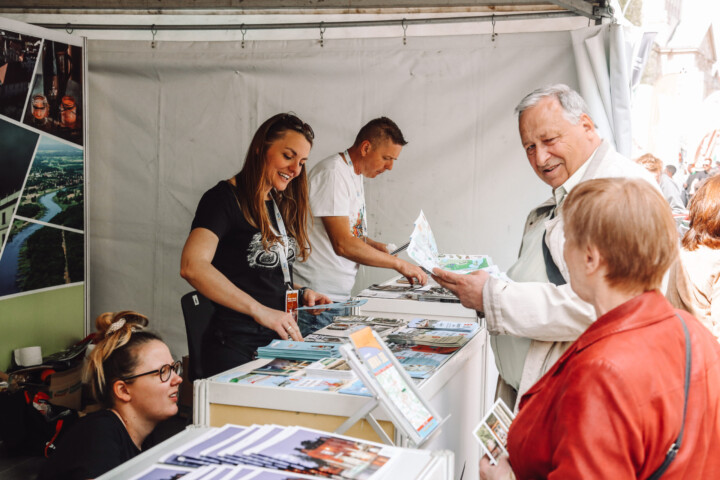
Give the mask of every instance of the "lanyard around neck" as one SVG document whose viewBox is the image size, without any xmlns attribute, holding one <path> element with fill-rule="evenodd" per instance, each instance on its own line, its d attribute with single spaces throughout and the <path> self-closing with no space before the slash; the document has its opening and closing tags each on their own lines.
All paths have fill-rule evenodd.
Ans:
<svg viewBox="0 0 720 480">
<path fill-rule="evenodd" d="M 284 222 L 274 198 L 271 195 L 277 227 L 281 237 L 283 245 L 278 250 L 279 258 L 285 282 L 289 290 L 293 288 L 288 262 L 289 248 L 289 241 Z"/>
<path fill-rule="evenodd" d="M 355 173 L 353 163 L 349 153 L 347 149 L 343 152 L 343 155 L 348 165 L 349 165 L 353 172 L 353 174 Z"/>
</svg>

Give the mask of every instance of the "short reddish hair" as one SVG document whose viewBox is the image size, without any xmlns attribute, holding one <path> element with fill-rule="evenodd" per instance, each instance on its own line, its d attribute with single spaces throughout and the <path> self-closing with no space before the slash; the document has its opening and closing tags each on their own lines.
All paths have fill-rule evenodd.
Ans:
<svg viewBox="0 0 720 480">
<path fill-rule="evenodd" d="M 696 250 L 701 245 L 714 249 L 720 249 L 720 176 L 717 175 L 708 179 L 697 191 L 693 197 L 688 207 L 690 223 L 690 228 L 681 241 L 684 248 L 690 251 Z"/>
<path fill-rule="evenodd" d="M 635 162 L 641 165 L 645 168 L 650 172 L 656 175 L 660 174 L 663 169 L 663 161 L 648 152 L 635 160 Z"/>
<path fill-rule="evenodd" d="M 676 227 L 666 200 L 662 197 L 661 193 L 645 180 L 624 178 L 603 178 L 582 182 L 568 194 L 562 208 L 562 213 L 565 223 L 565 240 L 581 247 L 592 245 L 598 249 L 607 270 L 605 278 L 609 285 L 624 291 L 633 291 L 640 289 L 647 291 L 659 288 L 665 273 L 678 257 L 678 239 Z"/>
</svg>

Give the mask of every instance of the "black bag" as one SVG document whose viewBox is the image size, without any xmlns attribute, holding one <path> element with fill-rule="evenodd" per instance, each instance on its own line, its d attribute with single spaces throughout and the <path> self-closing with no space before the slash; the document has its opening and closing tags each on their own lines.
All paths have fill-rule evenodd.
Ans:
<svg viewBox="0 0 720 480">
<path fill-rule="evenodd" d="M 78 419 L 78 415 L 75 410 L 49 403 L 47 395 L 41 392 L 33 395 L 28 389 L 21 389 L 14 392 L 6 392 L 0 393 L 0 437 L 8 452 L 13 455 L 25 454 L 50 456 L 54 452 L 56 443 L 70 428 Z M 33 404 L 34 402 L 41 405 L 45 413 L 38 410 Z"/>
</svg>

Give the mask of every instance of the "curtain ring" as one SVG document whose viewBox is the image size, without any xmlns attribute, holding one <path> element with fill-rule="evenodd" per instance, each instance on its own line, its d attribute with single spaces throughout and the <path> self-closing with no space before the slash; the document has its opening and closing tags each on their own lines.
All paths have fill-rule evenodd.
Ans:
<svg viewBox="0 0 720 480">
<path fill-rule="evenodd" d="M 71 26 L 71 23 L 67 23 L 65 27 L 65 29 L 66 33 L 71 34 L 75 31 L 74 30 Z"/>
<path fill-rule="evenodd" d="M 406 35 L 407 27 L 405 18 L 403 18 L 401 24 L 401 25 L 403 29 L 403 45 L 406 45 L 407 38 Z"/>
<path fill-rule="evenodd" d="M 319 25 L 320 35 L 320 46 L 323 47 L 324 47 L 324 33 L 326 29 L 326 27 L 324 27 L 324 23 L 322 20 Z"/>
<path fill-rule="evenodd" d="M 241 48 L 245 49 L 245 36 L 247 32 L 247 29 L 245 28 L 245 24 L 243 23 L 240 28 L 241 33 L 242 35 Z"/>
<path fill-rule="evenodd" d="M 156 44 L 155 37 L 157 33 L 157 29 L 155 24 L 154 24 L 150 26 L 150 31 L 152 35 L 151 49 L 156 47 Z"/>
<path fill-rule="evenodd" d="M 492 41 L 494 42 L 497 35 L 497 34 L 495 31 L 495 25 L 496 23 L 495 18 L 495 14 L 493 14 L 491 18 L 492 29 L 491 40 Z"/>
</svg>

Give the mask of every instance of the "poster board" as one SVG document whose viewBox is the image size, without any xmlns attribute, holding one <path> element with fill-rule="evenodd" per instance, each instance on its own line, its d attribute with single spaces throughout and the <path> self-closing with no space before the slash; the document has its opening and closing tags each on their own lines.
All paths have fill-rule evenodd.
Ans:
<svg viewBox="0 0 720 480">
<path fill-rule="evenodd" d="M 367 327 L 350 334 L 351 345 L 346 343 L 339 349 L 352 369 L 383 406 L 396 425 L 416 447 L 420 446 L 438 430 L 443 421 L 426 399 L 422 397 L 412 381 L 382 339 L 371 328 Z"/>
<path fill-rule="evenodd" d="M 85 185 L 87 159 L 86 84 L 87 70 L 85 38 L 0 18 L 0 330 L 5 332 L 0 341 L 0 370 L 9 367 L 11 349 L 40 344 L 44 356 L 65 348 L 85 335 L 86 228 Z"/>
</svg>

